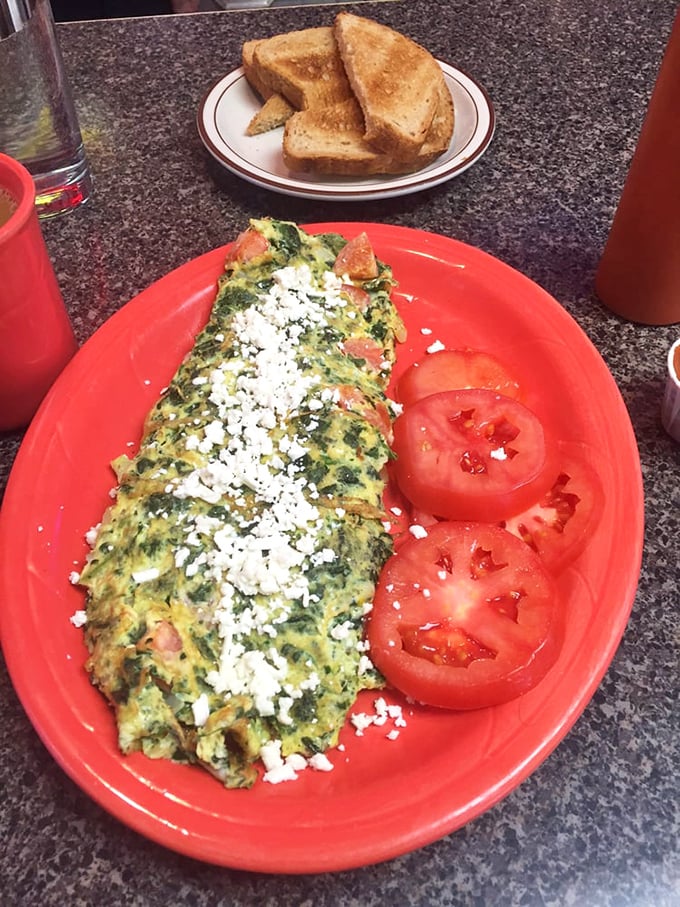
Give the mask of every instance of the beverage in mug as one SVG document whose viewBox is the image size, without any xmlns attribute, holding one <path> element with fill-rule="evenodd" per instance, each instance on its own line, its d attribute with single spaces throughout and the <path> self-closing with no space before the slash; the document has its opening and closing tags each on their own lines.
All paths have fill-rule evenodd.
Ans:
<svg viewBox="0 0 680 907">
<path fill-rule="evenodd" d="M 16 200 L 11 196 L 8 190 L 1 186 L 0 187 L 0 227 L 7 223 L 15 211 L 17 206 Z"/>
<path fill-rule="evenodd" d="M 65 74 L 55 31 L 49 0 L 23 0 L 19 3 L 0 0 L 0 151 L 22 162 L 32 175 L 36 186 L 36 204 L 40 217 L 49 217 L 71 209 L 87 199 L 91 191 L 91 179 L 69 84 Z"/>
</svg>

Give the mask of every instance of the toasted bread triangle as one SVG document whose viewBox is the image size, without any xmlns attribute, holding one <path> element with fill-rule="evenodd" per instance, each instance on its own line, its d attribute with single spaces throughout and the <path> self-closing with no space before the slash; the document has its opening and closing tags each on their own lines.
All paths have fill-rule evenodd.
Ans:
<svg viewBox="0 0 680 907">
<path fill-rule="evenodd" d="M 246 134 L 251 136 L 264 133 L 281 126 L 288 120 L 295 110 L 284 97 L 278 94 L 273 94 L 267 98 L 263 105 L 251 119 L 246 130 Z"/>
<path fill-rule="evenodd" d="M 246 76 L 256 88 L 258 83 L 266 87 L 269 92 L 281 94 L 298 110 L 326 106 L 350 97 L 352 92 L 342 63 L 331 27 L 317 27 L 278 35 L 255 42 L 252 51 L 252 61 L 249 66 L 244 62 Z"/>
<path fill-rule="evenodd" d="M 429 52 L 406 36 L 378 22 L 343 11 L 335 19 L 334 32 L 348 79 L 363 112 L 366 127 L 365 138 L 372 145 L 398 159 L 409 160 L 414 158 L 425 141 L 439 103 L 442 79 L 441 68 Z"/>
</svg>

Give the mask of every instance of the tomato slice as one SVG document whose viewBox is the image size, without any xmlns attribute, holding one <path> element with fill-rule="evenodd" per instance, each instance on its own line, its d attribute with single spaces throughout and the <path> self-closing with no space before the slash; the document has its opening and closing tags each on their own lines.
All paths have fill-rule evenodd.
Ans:
<svg viewBox="0 0 680 907">
<path fill-rule="evenodd" d="M 346 275 L 353 279 L 366 280 L 377 277 L 379 272 L 374 252 L 367 234 L 362 232 L 348 242 L 341 250 L 337 256 L 333 268 L 334 272 L 340 276 Z"/>
<path fill-rule="evenodd" d="M 467 389 L 433 394 L 404 409 L 394 424 L 395 477 L 402 491 L 416 508 L 447 519 L 500 521 L 525 509 L 547 491 L 553 481 L 554 443 L 546 435 L 538 418 L 518 401 L 486 389 Z"/>
<path fill-rule="evenodd" d="M 481 708 L 507 702 L 534 687 L 547 673 L 559 654 L 563 636 L 563 614 L 554 580 L 538 556 L 527 545 L 495 524 L 442 522 L 429 528 L 427 537 L 408 541 L 389 559 L 381 572 L 367 629 L 371 659 L 389 683 L 409 697 L 428 705 L 461 710 Z"/>
<path fill-rule="evenodd" d="M 395 391 L 396 399 L 407 407 L 428 395 L 447 390 L 471 388 L 486 388 L 516 399 L 520 393 L 519 385 L 506 368 L 494 356 L 481 351 L 470 349 L 445 349 L 429 354 L 411 365 L 398 381 Z"/>
<path fill-rule="evenodd" d="M 582 553 L 602 513 L 604 496 L 601 483 L 595 471 L 583 457 L 572 454 L 561 454 L 561 461 L 551 488 L 534 504 L 519 514 L 501 522 L 502 526 L 529 545 L 553 573 L 559 573 Z"/>
</svg>

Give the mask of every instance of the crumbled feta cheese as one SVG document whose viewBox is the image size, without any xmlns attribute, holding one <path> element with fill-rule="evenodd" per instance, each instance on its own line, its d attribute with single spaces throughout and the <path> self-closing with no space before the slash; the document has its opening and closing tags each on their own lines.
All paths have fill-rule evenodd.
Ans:
<svg viewBox="0 0 680 907">
<path fill-rule="evenodd" d="M 416 539 L 422 539 L 427 537 L 428 533 L 426 529 L 422 525 L 414 524 L 409 527 L 409 531 L 412 536 Z"/>
<path fill-rule="evenodd" d="M 132 577 L 133 581 L 139 584 L 151 581 L 156 579 L 160 576 L 160 572 L 158 568 L 148 568 L 148 569 L 132 572 Z"/>
<path fill-rule="evenodd" d="M 89 529 L 85 534 L 85 539 L 87 543 L 90 547 L 94 547 L 99 530 L 101 524 L 97 524 Z"/>
<path fill-rule="evenodd" d="M 84 626 L 87 622 L 87 616 L 85 610 L 77 610 L 69 619 L 73 626 L 77 628 Z"/>
<path fill-rule="evenodd" d="M 334 767 L 325 754 L 321 753 L 317 753 L 308 759 L 309 764 L 315 771 L 327 772 L 332 771 Z"/>
<path fill-rule="evenodd" d="M 282 764 L 271 769 L 263 775 L 263 781 L 273 784 L 296 780 L 298 776 L 294 768 L 286 763 L 282 763 Z"/>
<path fill-rule="evenodd" d="M 289 712 L 294 703 L 293 697 L 289 696 L 280 696 L 278 700 L 278 720 L 281 725 L 290 726 L 293 724 L 293 719 L 290 715 Z"/>
<path fill-rule="evenodd" d="M 192 710 L 196 727 L 203 727 L 206 723 L 210 714 L 209 700 L 208 699 L 207 694 L 203 693 L 192 704 Z"/>
<path fill-rule="evenodd" d="M 234 642 L 231 631 L 225 631 L 224 622 L 220 628 L 224 638 L 224 643 L 220 663 L 217 670 L 208 673 L 207 680 L 218 693 L 229 693 L 233 695 L 247 694 L 253 698 L 255 709 L 265 718 L 276 714 L 275 698 L 282 690 L 282 684 L 287 674 L 288 666 L 286 660 L 273 648 L 264 653 L 258 650 L 247 650 L 241 642 Z"/>
<path fill-rule="evenodd" d="M 382 696 L 373 701 L 375 713 L 371 715 L 364 713 L 352 713 L 350 720 L 355 729 L 356 736 L 363 736 L 368 727 L 372 726 L 383 727 L 388 721 L 392 721 L 394 728 L 386 735 L 391 739 L 396 739 L 395 729 L 408 726 L 403 716 L 401 705 L 388 704 Z"/>
<path fill-rule="evenodd" d="M 174 555 L 175 565 L 178 569 L 182 567 L 185 563 L 191 553 L 190 549 L 186 546 L 176 550 Z"/>
<path fill-rule="evenodd" d="M 272 739 L 261 746 L 259 755 L 267 771 L 282 764 L 281 749 L 281 740 L 276 739 Z"/>
<path fill-rule="evenodd" d="M 299 686 L 301 690 L 314 690 L 318 688 L 320 684 L 320 679 L 316 671 L 311 671 L 311 672 L 307 679 L 302 681 Z"/>
<path fill-rule="evenodd" d="M 301 753 L 292 753 L 286 757 L 284 761 L 286 765 L 293 769 L 293 771 L 298 772 L 305 770 L 309 764 L 307 760 Z"/>
<path fill-rule="evenodd" d="M 281 755 L 281 740 L 272 740 L 267 742 L 261 747 L 259 755 L 263 762 L 265 769 L 263 780 L 269 783 L 276 784 L 297 779 L 297 772 L 295 766 L 295 761 L 289 757 L 284 761 Z"/>
<path fill-rule="evenodd" d="M 338 641 L 346 639 L 353 627 L 352 621 L 348 620 L 331 628 L 330 632 L 330 636 L 334 639 Z"/>
<path fill-rule="evenodd" d="M 374 669 L 374 666 L 370 658 L 363 653 L 360 657 L 357 671 L 359 676 L 360 676 Z"/>
<path fill-rule="evenodd" d="M 406 722 L 403 716 L 402 710 L 401 706 L 395 705 L 387 705 L 387 711 L 389 716 L 394 722 L 396 727 L 406 727 Z"/>
<path fill-rule="evenodd" d="M 364 731 L 373 724 L 374 718 L 365 713 L 353 713 L 350 718 L 351 723 L 355 728 L 357 736 L 363 736 Z"/>
<path fill-rule="evenodd" d="M 443 350 L 447 347 L 440 341 L 436 340 L 429 346 L 428 346 L 426 351 L 429 355 L 439 351 Z"/>
</svg>

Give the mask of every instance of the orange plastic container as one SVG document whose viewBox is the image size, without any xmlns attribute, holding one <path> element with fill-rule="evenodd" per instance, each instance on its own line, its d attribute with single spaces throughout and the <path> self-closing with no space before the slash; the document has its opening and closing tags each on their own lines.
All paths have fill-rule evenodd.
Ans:
<svg viewBox="0 0 680 907">
<path fill-rule="evenodd" d="M 0 431 L 22 428 L 28 424 L 50 386 L 76 351 L 77 345 L 42 234 L 34 204 L 35 189 L 32 177 L 22 165 L 10 157 L 0 154 L 0 191 L 3 201 L 0 223 Z"/>
<path fill-rule="evenodd" d="M 618 207 L 595 279 L 595 289 L 602 302 L 614 312 L 631 321 L 649 324 L 668 324 L 680 322 L 680 11 L 676 17 Z"/>
</svg>

